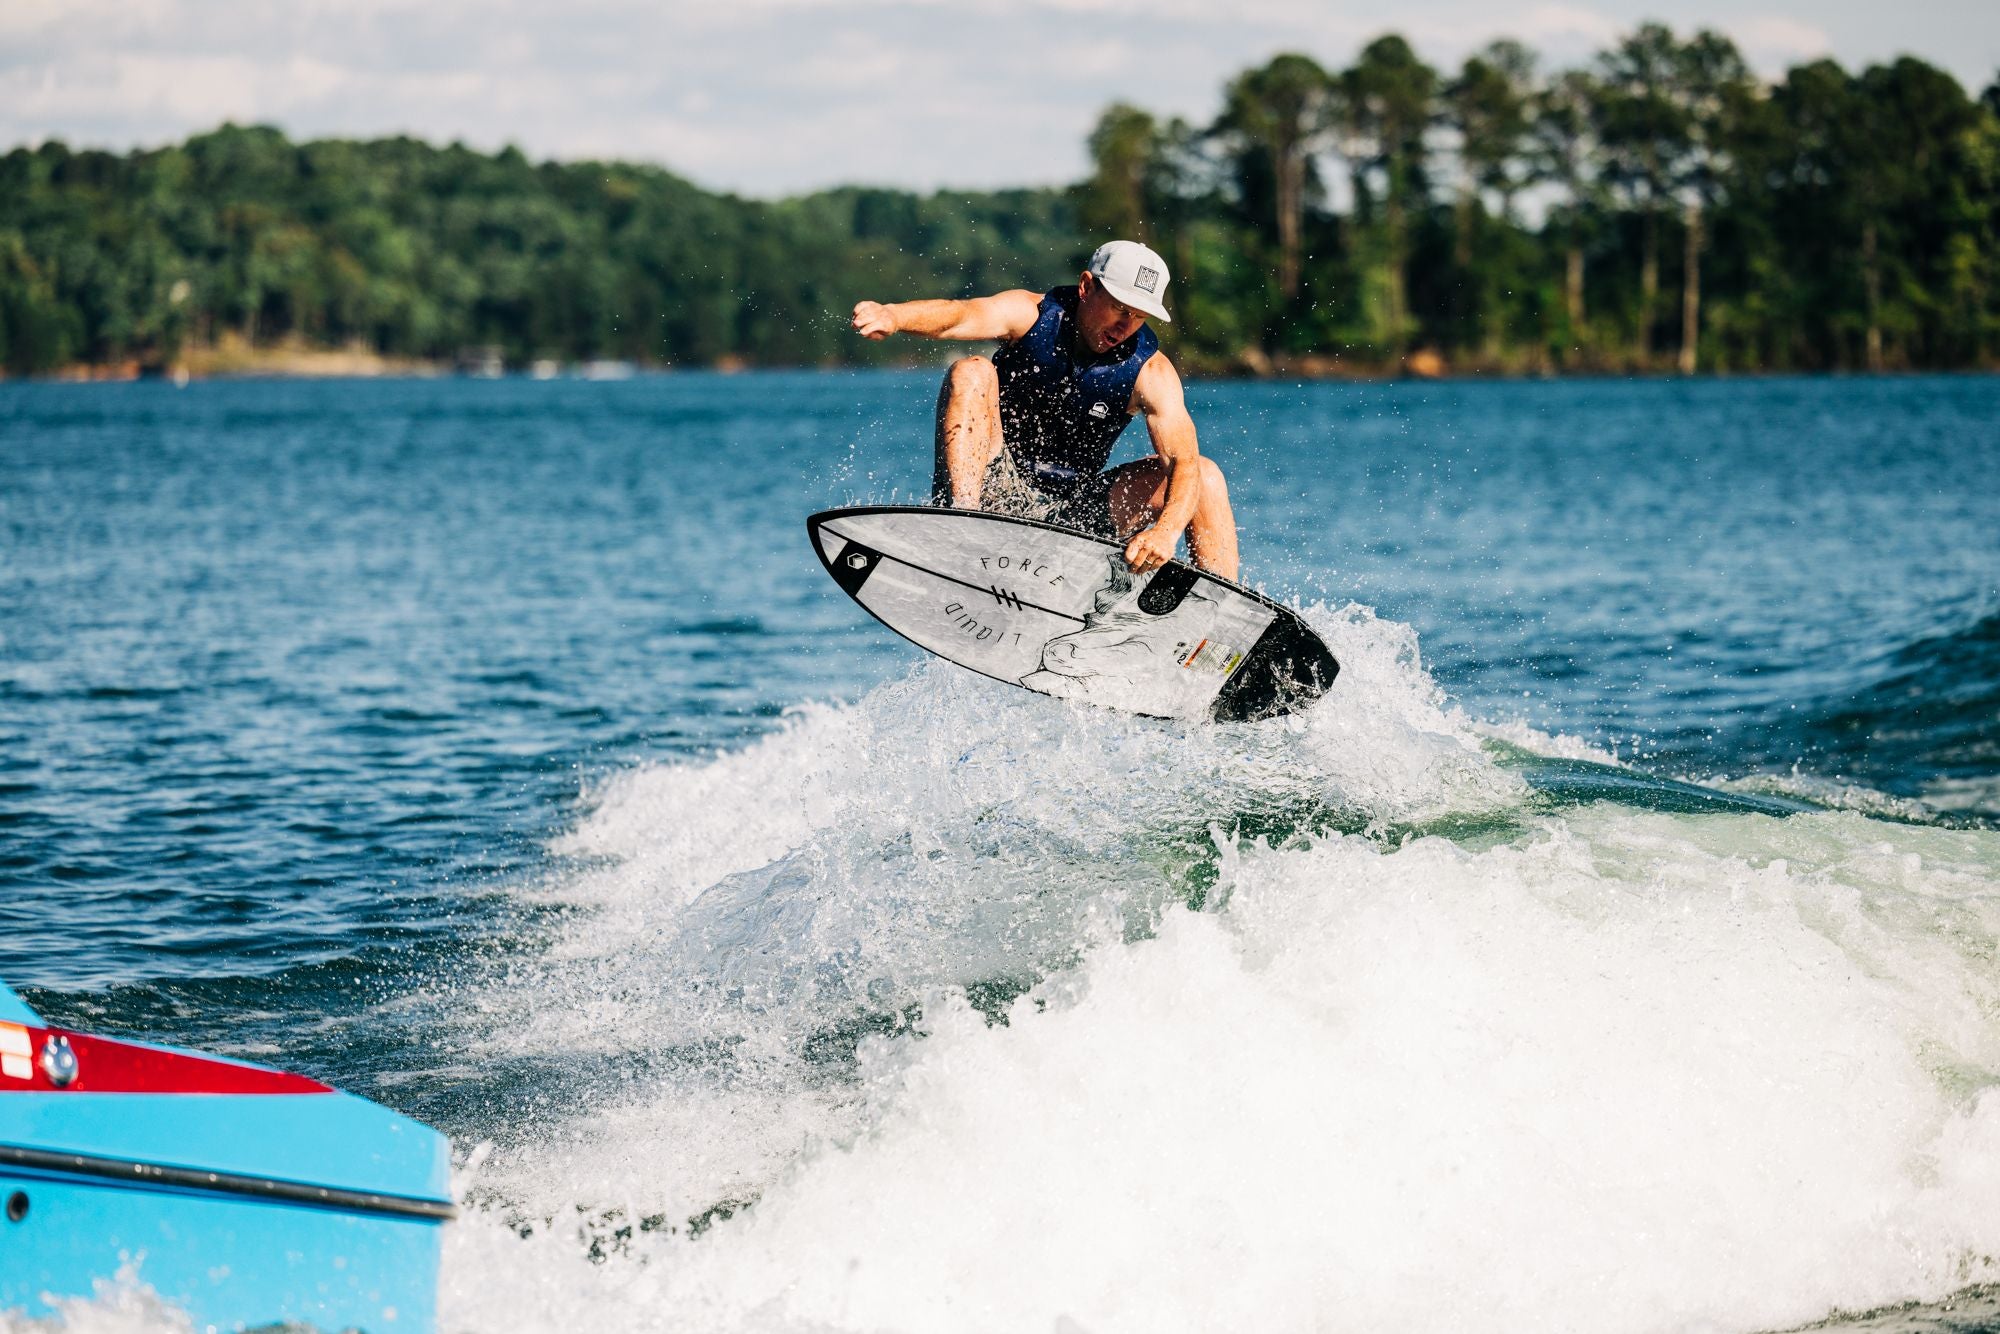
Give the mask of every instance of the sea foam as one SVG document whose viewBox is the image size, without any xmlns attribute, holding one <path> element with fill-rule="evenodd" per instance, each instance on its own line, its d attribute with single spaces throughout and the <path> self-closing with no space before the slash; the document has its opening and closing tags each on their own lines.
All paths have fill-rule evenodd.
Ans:
<svg viewBox="0 0 2000 1334">
<path fill-rule="evenodd" d="M 1535 807 L 1425 675 L 1408 630 L 1354 608 L 1312 614 L 1345 666 L 1335 694 L 1308 718 L 1233 729 L 1137 724 L 924 665 L 851 706 L 808 709 L 747 750 L 624 774 L 597 791 L 535 896 L 567 909 L 537 963 L 479 983 L 459 1019 L 472 1050 L 516 1060 L 552 1050 L 605 1057 L 535 1116 L 504 1127 L 470 1184 L 476 1207 L 449 1235 L 444 1300 L 448 1327 L 885 1330 L 1319 1328 L 1761 1329 L 1889 1302 L 1933 1299 L 2000 1274 L 2000 834 L 1886 824 L 1861 814 L 1671 815 L 1614 805 Z"/>
</svg>

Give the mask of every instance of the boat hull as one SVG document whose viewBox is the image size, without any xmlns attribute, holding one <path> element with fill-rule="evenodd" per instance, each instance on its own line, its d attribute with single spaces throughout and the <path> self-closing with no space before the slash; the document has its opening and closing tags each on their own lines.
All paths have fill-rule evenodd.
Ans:
<svg viewBox="0 0 2000 1334">
<path fill-rule="evenodd" d="M 107 1282 L 136 1281 L 191 1317 L 195 1326 L 233 1330 L 279 1323 L 338 1329 L 414 1331 L 433 1327 L 442 1224 L 437 1219 L 375 1215 L 194 1191 L 178 1186 L 118 1186 L 104 1179 L 0 1165 L 0 1254 L 0 1310 L 23 1310 L 32 1317 L 54 1314 L 52 1299 L 102 1296 Z"/>
<path fill-rule="evenodd" d="M 442 1224 L 452 1216 L 448 1143 L 437 1132 L 409 1118 L 306 1077 L 194 1053 L 49 1027 L 0 983 L 0 1325 L 12 1314 L 48 1317 L 77 1301 L 110 1296 L 122 1286 L 147 1289 L 202 1329 L 235 1330 L 279 1326 L 424 1334 L 435 1327 Z"/>
</svg>

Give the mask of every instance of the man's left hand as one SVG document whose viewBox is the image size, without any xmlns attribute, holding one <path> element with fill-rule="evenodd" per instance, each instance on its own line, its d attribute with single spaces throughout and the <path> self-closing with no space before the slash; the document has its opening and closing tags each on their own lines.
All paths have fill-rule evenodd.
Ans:
<svg viewBox="0 0 2000 1334">
<path fill-rule="evenodd" d="M 1124 554 L 1129 567 L 1136 573 L 1143 573 L 1158 569 L 1173 558 L 1178 544 L 1178 534 L 1168 534 L 1156 525 L 1145 529 L 1133 536 L 1126 546 Z"/>
</svg>

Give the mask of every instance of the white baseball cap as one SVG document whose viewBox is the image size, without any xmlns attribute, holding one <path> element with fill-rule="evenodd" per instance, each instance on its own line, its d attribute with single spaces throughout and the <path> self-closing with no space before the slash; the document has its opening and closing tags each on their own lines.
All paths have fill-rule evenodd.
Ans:
<svg viewBox="0 0 2000 1334">
<path fill-rule="evenodd" d="M 1161 299 L 1170 280 L 1167 264 L 1154 250 L 1140 243 L 1128 240 L 1114 240 L 1099 247 L 1090 259 L 1088 270 L 1110 295 L 1127 305 L 1165 323 L 1173 322 Z"/>
</svg>

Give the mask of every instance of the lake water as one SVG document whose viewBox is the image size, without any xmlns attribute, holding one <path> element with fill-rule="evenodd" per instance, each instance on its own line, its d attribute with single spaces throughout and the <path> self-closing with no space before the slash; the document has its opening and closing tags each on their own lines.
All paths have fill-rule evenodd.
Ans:
<svg viewBox="0 0 2000 1334">
<path fill-rule="evenodd" d="M 1204 447 L 1229 472 L 1249 582 L 1300 607 L 1344 663 L 1335 691 L 1302 720 L 1203 728 L 1127 719 L 1042 699 L 924 659 L 840 595 L 806 546 L 803 516 L 833 504 L 927 494 L 933 377 L 900 373 L 564 381 L 0 385 L 0 973 L 54 1019 L 296 1067 L 434 1122 L 453 1136 L 471 1209 L 447 1239 L 445 1322 L 461 1330 L 1771 1329 L 1910 1302 L 1898 1328 L 1963 1328 L 2000 1278 L 2000 378 L 1193 386 Z"/>
</svg>

